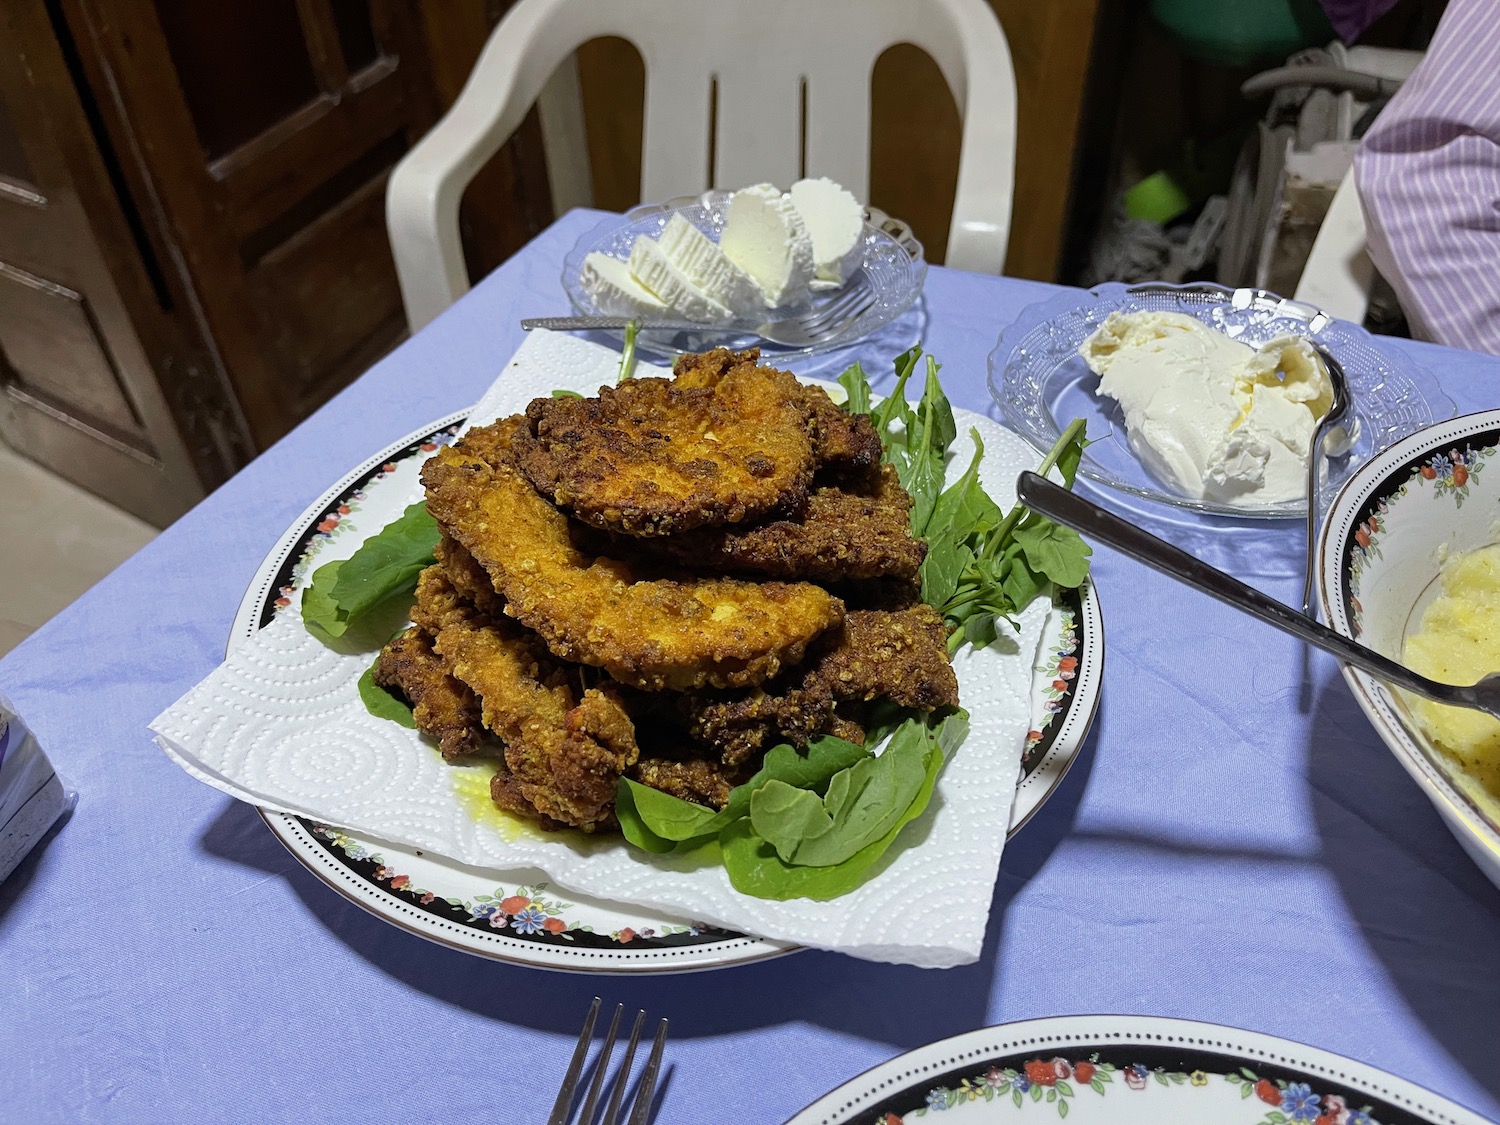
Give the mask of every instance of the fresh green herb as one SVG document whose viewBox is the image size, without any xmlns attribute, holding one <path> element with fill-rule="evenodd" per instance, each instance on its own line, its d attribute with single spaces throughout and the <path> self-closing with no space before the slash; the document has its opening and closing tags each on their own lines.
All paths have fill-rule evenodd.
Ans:
<svg viewBox="0 0 1500 1125">
<path fill-rule="evenodd" d="M 388 719 L 410 729 L 416 729 L 412 706 L 374 681 L 374 666 L 363 672 L 357 683 L 359 695 L 368 712 L 376 718 Z"/>
<path fill-rule="evenodd" d="M 924 391 L 915 407 L 905 399 L 905 389 L 923 356 L 915 347 L 896 360 L 897 381 L 890 395 L 868 411 L 885 447 L 884 459 L 891 464 L 913 501 L 911 520 L 912 533 L 926 539 L 929 549 L 920 573 L 923 600 L 941 613 L 950 626 L 950 652 L 966 641 L 981 647 L 994 640 L 999 619 L 1015 624 L 1016 615 L 1035 598 L 1050 592 L 1053 585 L 1075 587 L 1086 577 L 1090 549 L 1075 532 L 1016 505 L 1004 515 L 979 484 L 978 466 L 984 450 L 979 433 L 971 430 L 976 454 L 965 473 L 944 490 L 947 451 L 957 434 L 951 408 L 937 380 L 938 365 L 927 356 Z M 1071 486 L 1083 451 L 1083 421 L 1070 424 L 1038 470 L 1045 475 L 1055 465 Z M 872 399 L 863 371 L 856 365 L 839 378 L 848 393 L 848 409 L 856 411 Z"/>
<path fill-rule="evenodd" d="M 392 598 L 410 594 L 422 569 L 435 562 L 433 552 L 441 534 L 423 502 L 408 506 L 402 516 L 365 541 L 351 558 L 320 566 L 302 597 L 303 622 L 329 637 L 338 638 L 367 619 Z"/>
<path fill-rule="evenodd" d="M 550 392 L 551 397 L 555 399 L 568 398 L 580 398 L 585 397 L 579 392 L 568 389 L 555 389 Z"/>
<path fill-rule="evenodd" d="M 636 361 L 636 344 L 641 325 L 639 319 L 633 319 L 625 326 L 623 348 L 617 378 L 617 383 L 622 383 L 632 378 Z"/>
<path fill-rule="evenodd" d="M 717 812 L 621 778 L 615 808 L 624 834 L 632 844 L 652 852 L 692 853 L 715 843 L 733 886 L 745 893 L 773 899 L 837 897 L 858 885 L 907 823 L 926 809 L 934 781 L 946 756 L 961 742 L 968 725 L 967 713 L 960 711 L 941 716 L 910 716 L 899 725 L 882 755 L 830 735 L 813 738 L 802 753 L 785 743 L 770 750 L 755 777 L 732 790 L 725 808 Z"/>
</svg>

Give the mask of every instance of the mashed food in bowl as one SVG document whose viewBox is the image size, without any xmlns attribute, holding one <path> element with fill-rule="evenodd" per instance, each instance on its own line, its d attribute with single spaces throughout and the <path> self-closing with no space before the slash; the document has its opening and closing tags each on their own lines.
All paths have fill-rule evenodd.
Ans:
<svg viewBox="0 0 1500 1125">
<path fill-rule="evenodd" d="M 1405 638 L 1402 661 L 1413 670 L 1440 682 L 1469 685 L 1488 673 L 1500 670 L 1500 544 L 1485 547 L 1450 558 L 1441 568 L 1442 593 L 1425 608 L 1418 630 Z M 1448 706 L 1402 692 L 1412 714 L 1431 740 L 1493 799 L 1500 799 L 1500 721 L 1475 709 Z"/>
</svg>

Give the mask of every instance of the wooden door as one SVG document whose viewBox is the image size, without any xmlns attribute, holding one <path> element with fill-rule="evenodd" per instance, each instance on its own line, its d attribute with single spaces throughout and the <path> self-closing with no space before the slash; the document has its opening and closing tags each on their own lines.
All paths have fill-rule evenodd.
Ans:
<svg viewBox="0 0 1500 1125">
<path fill-rule="evenodd" d="M 230 398 L 203 350 L 171 320 L 172 299 L 112 180 L 112 153 L 100 150 L 88 105 L 79 98 L 75 82 L 77 58 L 53 8 L 42 0 L 8 0 L 0 9 L 0 164 L 0 434 L 10 446 L 150 521 L 164 526 L 244 458 L 243 428 Z"/>
<path fill-rule="evenodd" d="M 110 135 L 138 157 L 126 172 L 134 188 L 159 203 L 159 237 L 174 261 L 234 388 L 255 444 L 263 449 L 402 338 L 404 323 L 384 222 L 383 197 L 388 171 L 435 119 L 438 111 L 416 9 L 401 0 L 257 0 L 252 4 L 205 3 L 200 0 L 54 0 L 66 14 L 92 88 L 110 94 L 101 108 Z"/>
</svg>

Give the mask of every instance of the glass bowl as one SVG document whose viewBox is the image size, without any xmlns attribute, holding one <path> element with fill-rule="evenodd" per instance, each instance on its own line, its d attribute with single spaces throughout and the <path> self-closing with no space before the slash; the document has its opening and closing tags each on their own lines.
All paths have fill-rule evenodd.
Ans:
<svg viewBox="0 0 1500 1125">
<path fill-rule="evenodd" d="M 927 270 L 923 248 L 906 224 L 874 208 L 866 208 L 863 263 L 842 288 L 815 293 L 810 301 L 767 311 L 757 320 L 735 320 L 705 325 L 701 331 L 641 331 L 637 346 L 662 354 L 702 351 L 718 346 L 737 350 L 758 346 L 764 355 L 781 357 L 819 353 L 843 347 L 889 324 L 912 306 L 921 293 Z M 637 206 L 622 217 L 611 217 L 583 236 L 564 261 L 561 284 L 580 315 L 604 315 L 580 284 L 585 255 L 595 250 L 626 262 L 637 236 L 658 237 L 674 214 L 680 214 L 717 243 L 724 227 L 732 192 L 710 191 L 698 196 L 677 197 L 662 203 Z M 874 303 L 836 335 L 809 347 L 792 348 L 768 342 L 753 330 L 759 325 L 797 319 L 838 298 L 848 286 L 859 282 L 861 272 L 875 294 Z M 605 333 L 623 341 L 623 329 Z"/>
<path fill-rule="evenodd" d="M 1076 350 L 1111 312 L 1174 312 L 1188 315 L 1254 348 L 1280 335 L 1295 334 L 1314 339 L 1326 346 L 1345 368 L 1355 421 L 1353 441 L 1342 455 L 1330 458 L 1318 499 L 1322 509 L 1360 463 L 1414 431 L 1452 416 L 1454 407 L 1430 374 L 1397 348 L 1387 346 L 1356 325 L 1334 319 L 1311 306 L 1256 289 L 1230 289 L 1206 283 L 1188 285 L 1108 283 L 1083 293 L 1069 292 L 1026 308 L 1004 332 L 989 357 L 989 387 L 1008 425 L 1043 453 L 1050 449 L 1070 420 L 1083 417 L 1090 442 L 1079 469 L 1082 477 L 1127 494 L 1197 512 L 1251 519 L 1305 518 L 1304 499 L 1253 507 L 1192 498 L 1177 494 L 1148 472 L 1129 447 L 1123 416 L 1116 402 L 1095 394 L 1099 380 Z"/>
</svg>

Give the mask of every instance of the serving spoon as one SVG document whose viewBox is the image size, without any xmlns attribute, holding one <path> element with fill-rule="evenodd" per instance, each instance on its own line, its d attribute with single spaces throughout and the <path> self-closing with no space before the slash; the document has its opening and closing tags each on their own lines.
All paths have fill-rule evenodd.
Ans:
<svg viewBox="0 0 1500 1125">
<path fill-rule="evenodd" d="M 1020 502 L 1028 508 L 1115 549 L 1144 564 L 1267 623 L 1389 683 L 1437 702 L 1472 708 L 1500 719 L 1500 673 L 1491 673 L 1472 685 L 1453 685 L 1436 682 L 1340 634 L 1203 561 L 1133 525 L 1096 504 L 1032 472 L 1022 472 L 1016 488 Z"/>
</svg>

